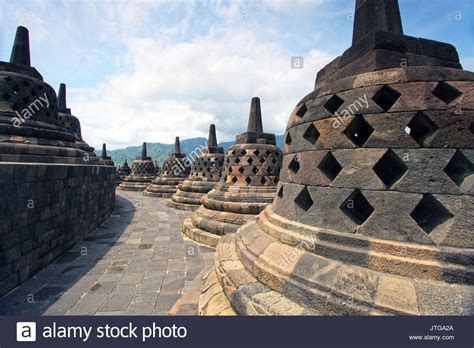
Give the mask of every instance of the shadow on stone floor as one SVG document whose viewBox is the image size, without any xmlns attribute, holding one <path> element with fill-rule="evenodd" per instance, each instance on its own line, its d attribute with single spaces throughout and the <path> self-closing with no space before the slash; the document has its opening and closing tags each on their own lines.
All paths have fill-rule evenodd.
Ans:
<svg viewBox="0 0 474 348">
<path fill-rule="evenodd" d="M 41 315 L 64 294 L 74 288 L 78 281 L 87 277 L 91 277 L 91 282 L 94 283 L 92 270 L 97 268 L 97 274 L 103 272 L 100 262 L 103 256 L 110 252 L 113 247 L 120 245 L 119 239 L 134 217 L 135 208 L 129 200 L 117 194 L 114 212 L 108 220 L 65 253 L 28 280 L 7 294 L 0 298 L 0 315 Z M 74 289 L 79 292 L 83 289 Z M 117 268 L 117 272 L 122 271 Z"/>
</svg>

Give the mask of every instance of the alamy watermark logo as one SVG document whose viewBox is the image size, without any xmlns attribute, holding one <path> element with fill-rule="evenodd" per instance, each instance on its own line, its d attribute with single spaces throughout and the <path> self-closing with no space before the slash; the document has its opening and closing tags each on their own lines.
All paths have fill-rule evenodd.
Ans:
<svg viewBox="0 0 474 348">
<path fill-rule="evenodd" d="M 291 59 L 291 68 L 294 69 L 303 69 L 304 67 L 304 60 L 303 56 L 292 56 Z"/>
<path fill-rule="evenodd" d="M 14 127 L 18 128 L 42 108 L 51 106 L 48 99 L 46 91 L 43 97 L 41 96 L 37 98 L 31 103 L 26 107 L 19 111 L 15 111 L 17 116 L 12 118 L 11 121 Z"/>
<path fill-rule="evenodd" d="M 17 339 L 16 337 L 17 342 L 36 342 L 36 323 L 34 322 L 17 322 L 16 331 Z"/>
</svg>

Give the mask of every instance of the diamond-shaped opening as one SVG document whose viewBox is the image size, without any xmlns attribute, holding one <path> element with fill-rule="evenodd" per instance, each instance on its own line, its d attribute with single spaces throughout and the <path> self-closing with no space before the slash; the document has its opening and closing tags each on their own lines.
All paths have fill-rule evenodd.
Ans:
<svg viewBox="0 0 474 348">
<path fill-rule="evenodd" d="M 334 95 L 324 104 L 324 108 L 330 112 L 332 114 L 336 113 L 336 112 L 341 106 L 344 102 L 344 100 L 339 97 L 340 96 Z"/>
<path fill-rule="evenodd" d="M 426 233 L 430 234 L 434 230 L 440 225 L 444 223 L 450 219 L 454 216 L 437 200 L 430 194 L 424 194 L 422 199 L 415 208 L 410 215 L 415 221 Z"/>
<path fill-rule="evenodd" d="M 20 87 L 18 85 L 14 85 L 12 88 L 12 90 L 16 93 L 18 93 L 20 91 Z"/>
<path fill-rule="evenodd" d="M 26 87 L 27 87 L 31 84 L 26 80 L 25 80 L 21 82 L 23 83 L 22 84 Z"/>
<path fill-rule="evenodd" d="M 254 152 L 255 157 L 256 156 L 259 156 L 260 152 L 257 148 Z"/>
<path fill-rule="evenodd" d="M 373 213 L 374 209 L 360 191 L 356 189 L 351 194 L 343 203 L 340 207 L 341 211 L 347 216 L 354 222 L 358 225 L 363 224 L 370 216 Z"/>
<path fill-rule="evenodd" d="M 300 117 L 303 117 L 307 111 L 307 108 L 305 103 L 303 103 L 298 109 L 296 112 L 296 115 Z"/>
<path fill-rule="evenodd" d="M 270 175 L 271 175 L 273 171 L 272 172 L 272 167 L 267 167 L 267 174 Z"/>
<path fill-rule="evenodd" d="M 232 180 L 230 181 L 235 184 L 238 180 L 237 177 L 233 176 Z"/>
<path fill-rule="evenodd" d="M 246 177 L 246 179 L 245 180 L 248 185 L 251 183 L 251 178 L 250 177 Z"/>
<path fill-rule="evenodd" d="M 314 203 L 308 191 L 307 186 L 305 186 L 295 199 L 294 201 L 297 207 L 298 208 L 303 211 L 306 212 L 311 208 Z"/>
<path fill-rule="evenodd" d="M 11 99 L 11 97 L 9 93 L 5 92 L 2 96 L 3 99 L 6 100 L 7 100 Z"/>
<path fill-rule="evenodd" d="M 373 168 L 373 169 L 376 174 L 385 185 L 388 188 L 392 187 L 407 171 L 408 169 L 404 162 L 397 156 L 393 150 L 389 149 L 380 159 L 377 163 Z"/>
<path fill-rule="evenodd" d="M 449 104 L 459 97 L 463 93 L 451 85 L 445 82 L 439 82 L 433 91 L 432 94 L 442 101 L 446 104 Z"/>
<path fill-rule="evenodd" d="M 368 139 L 374 130 L 370 124 L 361 116 L 357 116 L 353 118 L 353 119 L 343 132 L 353 143 L 359 147 L 362 147 Z"/>
<path fill-rule="evenodd" d="M 313 123 L 310 123 L 308 127 L 303 136 L 304 140 L 305 139 L 312 144 L 315 145 L 320 135 L 320 134 L 316 128 Z"/>
<path fill-rule="evenodd" d="M 257 174 L 259 170 L 258 169 L 258 168 L 254 166 L 252 169 L 252 172 L 255 174 Z"/>
<path fill-rule="evenodd" d="M 237 156 L 234 161 L 237 165 L 238 164 L 240 163 L 240 160 Z"/>
<path fill-rule="evenodd" d="M 456 185 L 460 187 L 463 183 L 465 179 L 474 173 L 474 166 L 470 160 L 459 150 L 453 155 L 453 156 L 448 164 L 444 169 L 444 171 L 453 181 Z"/>
<path fill-rule="evenodd" d="M 231 153 L 232 155 L 236 155 L 236 151 L 234 149 Z"/>
<path fill-rule="evenodd" d="M 29 103 L 30 99 L 28 96 L 26 96 L 21 100 L 25 103 Z"/>
<path fill-rule="evenodd" d="M 248 164 L 252 164 L 253 162 L 253 160 L 250 156 L 247 160 Z"/>
<path fill-rule="evenodd" d="M 390 110 L 391 108 L 400 97 L 401 95 L 399 92 L 388 86 L 383 86 L 372 98 L 372 100 L 386 112 Z"/>
<path fill-rule="evenodd" d="M 278 191 L 277 196 L 280 198 L 284 197 L 283 196 L 283 184 Z"/>
<path fill-rule="evenodd" d="M 425 140 L 439 129 L 437 125 L 427 116 L 422 112 L 418 112 L 413 118 L 408 125 L 410 129 L 409 135 L 422 147 Z"/>
<path fill-rule="evenodd" d="M 266 156 L 269 156 L 271 153 L 271 151 L 269 150 L 266 151 Z"/>
<path fill-rule="evenodd" d="M 290 163 L 288 167 L 292 172 L 296 174 L 300 169 L 300 165 L 297 156 L 294 156 Z"/>
<path fill-rule="evenodd" d="M 247 151 L 245 150 L 241 150 L 241 156 L 245 156 L 247 153 Z"/>
<path fill-rule="evenodd" d="M 264 164 L 266 160 L 264 159 L 266 158 L 261 157 L 259 161 L 262 165 Z"/>
<path fill-rule="evenodd" d="M 285 139 L 285 144 L 290 145 L 291 145 L 292 142 L 292 138 L 289 132 L 288 132 Z"/>
<path fill-rule="evenodd" d="M 318 166 L 318 168 L 322 171 L 324 175 L 332 181 L 336 178 L 339 173 L 341 172 L 342 168 L 336 159 L 331 152 L 328 152 L 324 158 L 322 160 Z"/>
<path fill-rule="evenodd" d="M 274 158 L 272 158 L 272 164 L 276 164 L 277 162 L 278 161 Z"/>
<path fill-rule="evenodd" d="M 243 167 L 239 167 L 238 171 L 242 174 L 244 172 L 244 168 Z"/>
<path fill-rule="evenodd" d="M 13 80 L 8 76 L 3 79 L 8 82 L 9 82 Z"/>
<path fill-rule="evenodd" d="M 261 184 L 264 185 L 266 184 L 267 180 L 265 177 L 262 177 L 260 181 Z"/>
</svg>

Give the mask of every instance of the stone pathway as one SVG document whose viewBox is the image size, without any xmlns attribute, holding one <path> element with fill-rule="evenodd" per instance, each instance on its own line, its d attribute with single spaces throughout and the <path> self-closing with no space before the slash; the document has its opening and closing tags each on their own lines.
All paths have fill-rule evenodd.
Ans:
<svg viewBox="0 0 474 348">
<path fill-rule="evenodd" d="M 181 230 L 182 221 L 192 213 L 172 209 L 166 206 L 166 200 L 142 196 L 141 192 L 117 191 L 115 212 L 109 220 L 62 256 L 24 283 L 0 299 L 0 314 L 93 315 L 166 315 L 170 314 L 193 315 L 197 314 L 197 298 L 202 281 L 202 276 L 212 267 L 214 251 L 183 237 Z M 178 304 L 171 310 L 179 299 Z"/>
</svg>

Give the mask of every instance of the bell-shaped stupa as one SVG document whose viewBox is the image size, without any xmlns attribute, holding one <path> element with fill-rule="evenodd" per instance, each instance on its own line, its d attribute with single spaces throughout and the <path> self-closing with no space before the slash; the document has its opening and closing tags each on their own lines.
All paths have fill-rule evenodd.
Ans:
<svg viewBox="0 0 474 348">
<path fill-rule="evenodd" d="M 129 175 L 130 175 L 131 170 L 128 164 L 127 160 L 126 159 L 121 167 L 119 165 L 117 168 L 117 177 L 116 182 L 117 186 L 121 184 L 123 181 L 123 179 Z"/>
<path fill-rule="evenodd" d="M 103 165 L 114 166 L 116 166 L 115 165 L 111 157 L 107 155 L 106 143 L 103 143 L 102 148 L 102 152 L 100 157 L 99 158 L 99 163 Z"/>
<path fill-rule="evenodd" d="M 224 161 L 224 166 L 220 182 L 202 199 L 203 204 L 194 212 L 192 216 L 183 222 L 183 231 L 189 238 L 212 247 L 216 246 L 221 236 L 234 232 L 242 225 L 257 215 L 269 204 L 274 200 L 282 161 L 282 151 L 276 146 L 275 135 L 263 132 L 261 111 L 259 98 L 252 98 L 247 132 L 237 135 L 235 144 L 228 149 Z"/>
<path fill-rule="evenodd" d="M 195 156 L 189 176 L 183 183 L 179 184 L 177 192 L 173 195 L 171 200 L 168 202 L 168 206 L 178 209 L 192 211 L 197 209 L 201 204 L 202 197 L 206 194 L 220 181 L 224 160 L 224 151 L 222 147 L 218 147 L 216 133 L 215 125 L 211 123 L 210 127 L 208 141 L 206 147 L 195 149 L 193 156 Z"/>
<path fill-rule="evenodd" d="M 217 248 L 215 272 L 209 274 L 200 304 L 201 314 L 214 314 L 219 311 L 208 298 L 228 299 L 230 307 L 239 314 L 296 315 L 474 315 L 474 177 L 473 173 L 474 147 L 474 73 L 462 70 L 455 47 L 448 44 L 403 35 L 399 9 L 397 0 L 356 0 L 353 46 L 318 73 L 314 90 L 297 104 L 288 123 L 281 181 L 275 201 L 256 219 L 222 240 Z M 217 294 L 210 297 L 209 288 Z"/>
<path fill-rule="evenodd" d="M 133 163 L 129 175 L 124 178 L 122 183 L 118 187 L 119 190 L 137 191 L 142 191 L 147 188 L 155 177 L 155 170 L 153 160 L 147 156 L 147 149 L 145 141 L 142 146 L 142 151 L 141 156 L 137 157 Z"/>
<path fill-rule="evenodd" d="M 81 125 L 79 119 L 71 113 L 71 109 L 67 107 L 66 85 L 61 82 L 58 94 L 58 117 L 61 124 L 65 127 L 67 131 L 74 135 L 76 138 L 75 142 L 80 148 L 88 153 L 92 161 L 96 161 L 96 155 L 94 152 L 94 148 L 90 146 L 83 140 L 82 136 Z"/>
<path fill-rule="evenodd" d="M 64 108 L 59 108 L 57 96 L 53 88 L 44 81 L 40 73 L 30 65 L 29 34 L 27 28 L 19 26 L 17 30 L 11 55 L 10 62 L 0 62 L 0 134 L 0 161 L 10 162 L 61 163 L 82 164 L 94 162 L 93 149 L 88 146 L 80 140 L 80 125 L 77 118 L 70 117 L 68 122 L 64 120 Z M 63 98 L 65 104 L 65 94 Z"/>
<path fill-rule="evenodd" d="M 163 163 L 159 176 L 155 178 L 150 186 L 144 191 L 144 195 L 148 196 L 157 197 L 169 198 L 178 190 L 178 185 L 184 181 L 189 174 L 191 165 L 185 154 L 181 153 L 179 136 L 175 140 L 174 151 L 169 154 L 167 159 Z"/>
</svg>

